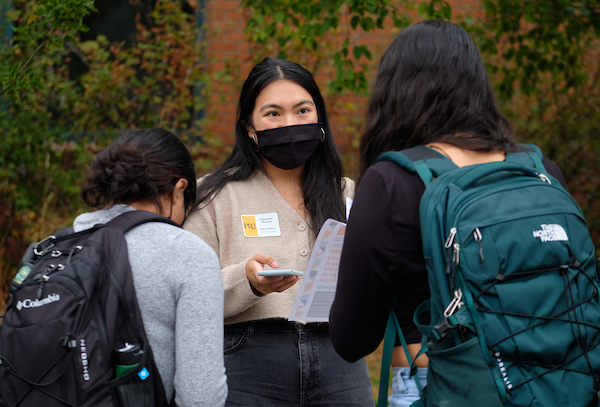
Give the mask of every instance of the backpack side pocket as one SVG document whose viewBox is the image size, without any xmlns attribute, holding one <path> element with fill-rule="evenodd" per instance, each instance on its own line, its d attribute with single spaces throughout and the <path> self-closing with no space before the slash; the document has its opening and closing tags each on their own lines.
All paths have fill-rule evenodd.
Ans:
<svg viewBox="0 0 600 407">
<path fill-rule="evenodd" d="M 429 360 L 427 383 L 427 405 L 443 405 L 447 407 L 477 407 L 486 406 L 490 407 L 503 405 L 500 398 L 495 382 L 477 339 L 474 337 L 456 346 L 441 350 L 434 350 L 430 349 L 427 353 Z"/>
<path fill-rule="evenodd" d="M 133 369 L 109 382 L 112 393 L 117 405 L 124 407 L 134 407 L 138 406 L 151 407 L 156 407 L 155 396 L 155 386 L 162 385 L 161 378 L 153 369 L 148 356 L 149 346 L 144 346 L 144 352 L 138 365 Z"/>
</svg>

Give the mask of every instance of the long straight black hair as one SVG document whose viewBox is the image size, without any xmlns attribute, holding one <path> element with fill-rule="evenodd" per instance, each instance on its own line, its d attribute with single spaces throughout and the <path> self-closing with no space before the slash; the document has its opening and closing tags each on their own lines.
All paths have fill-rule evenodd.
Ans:
<svg viewBox="0 0 600 407">
<path fill-rule="evenodd" d="M 367 109 L 366 122 L 360 145 L 360 160 L 357 184 L 367 169 L 384 151 L 399 150 L 435 142 L 442 142 L 469 150 L 482 151 L 509 151 L 514 148 L 514 137 L 510 122 L 500 113 L 492 86 L 477 48 L 469 34 L 457 25 L 444 21 L 432 20 L 415 24 L 401 31 L 389 46 L 381 60 Z"/>
<path fill-rule="evenodd" d="M 289 61 L 266 58 L 252 69 L 242 88 L 237 109 L 236 140 L 232 152 L 222 165 L 205 176 L 198 187 L 197 205 L 210 202 L 228 182 L 247 179 L 256 169 L 264 170 L 260 155 L 256 150 L 255 142 L 248 136 L 247 125 L 252 125 L 252 115 L 257 97 L 268 84 L 284 79 L 289 80 L 303 87 L 312 97 L 315 103 L 319 121 L 325 131 L 324 141 L 319 144 L 316 150 L 305 163 L 301 179 L 301 187 L 305 206 L 310 213 L 312 230 L 315 234 L 327 218 L 345 221 L 342 178 L 342 164 L 334 142 L 322 95 L 311 73 L 298 64 Z"/>
</svg>

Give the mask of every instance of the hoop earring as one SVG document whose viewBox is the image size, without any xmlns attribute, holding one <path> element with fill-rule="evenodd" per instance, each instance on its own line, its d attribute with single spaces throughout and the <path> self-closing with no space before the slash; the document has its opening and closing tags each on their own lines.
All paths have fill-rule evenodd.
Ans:
<svg viewBox="0 0 600 407">
<path fill-rule="evenodd" d="M 323 142 L 325 138 L 325 131 L 322 127 L 320 128 L 322 133 L 322 137 L 321 142 Z"/>
<path fill-rule="evenodd" d="M 252 134 L 251 137 L 257 146 L 257 144 L 258 144 L 256 136 L 256 134 Z"/>
</svg>

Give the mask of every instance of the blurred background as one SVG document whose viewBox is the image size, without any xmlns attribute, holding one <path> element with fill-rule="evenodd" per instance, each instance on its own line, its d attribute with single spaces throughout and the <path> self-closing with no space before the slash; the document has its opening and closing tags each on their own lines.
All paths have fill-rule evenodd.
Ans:
<svg viewBox="0 0 600 407">
<path fill-rule="evenodd" d="M 193 154 L 199 176 L 220 164 L 233 145 L 236 103 L 240 87 L 253 65 L 266 57 L 284 58 L 300 63 L 313 73 L 324 95 L 335 139 L 345 164 L 345 175 L 353 178 L 368 95 L 383 51 L 402 28 L 425 19 L 445 19 L 461 25 L 472 35 L 487 66 L 503 110 L 515 126 L 519 142 L 534 142 L 562 168 L 571 193 L 584 211 L 596 245 L 600 242 L 599 160 L 600 144 L 600 0 L 561 1 L 549 0 L 433 0 L 429 1 L 357 0 L 170 0 L 12 0 L 0 0 L 0 311 L 2 315 L 8 287 L 26 246 L 71 223 L 85 207 L 78 194 L 87 167 L 93 155 L 129 128 L 163 127 L 179 135 Z M 379 365 L 377 353 L 369 358 L 376 391 Z"/>
</svg>

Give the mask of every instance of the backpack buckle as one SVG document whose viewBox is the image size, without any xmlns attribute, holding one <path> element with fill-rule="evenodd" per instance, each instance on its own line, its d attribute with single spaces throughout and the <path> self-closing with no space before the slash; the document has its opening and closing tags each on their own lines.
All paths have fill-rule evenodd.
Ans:
<svg viewBox="0 0 600 407">
<path fill-rule="evenodd" d="M 449 321 L 449 318 L 456 313 L 457 310 L 461 308 L 464 304 L 462 300 L 462 291 L 458 289 L 454 291 L 454 297 L 444 312 L 445 319 L 441 322 L 434 326 L 433 333 L 437 340 L 440 340 L 447 336 L 450 331 L 455 328 L 455 321 L 453 325 L 453 323 Z"/>
<path fill-rule="evenodd" d="M 50 251 L 55 245 L 54 241 L 57 238 L 53 235 L 51 235 L 38 242 L 33 249 L 33 250 L 35 254 L 36 255 L 40 257 L 44 255 Z M 47 246 L 45 248 L 44 246 L 47 242 Z"/>
<path fill-rule="evenodd" d="M 455 328 L 449 321 L 448 319 L 444 319 L 443 321 L 433 327 L 432 334 L 433 338 L 437 341 L 439 341 L 446 337 L 451 330 Z"/>
</svg>

